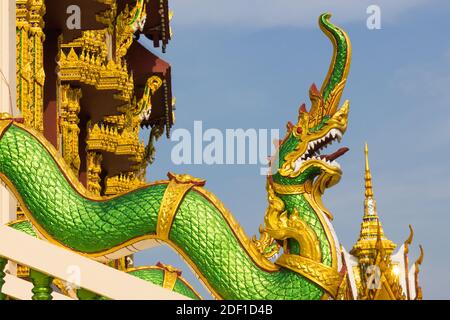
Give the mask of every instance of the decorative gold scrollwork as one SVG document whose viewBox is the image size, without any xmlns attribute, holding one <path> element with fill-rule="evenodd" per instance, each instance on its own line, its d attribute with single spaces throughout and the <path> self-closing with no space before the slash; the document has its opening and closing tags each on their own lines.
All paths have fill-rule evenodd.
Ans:
<svg viewBox="0 0 450 320">
<path fill-rule="evenodd" d="M 116 23 L 116 59 L 120 59 L 125 56 L 127 52 L 133 41 L 133 37 L 134 33 L 138 30 L 142 30 L 146 20 L 146 5 L 144 0 L 137 0 L 136 6 L 131 10 L 129 8 L 127 3 L 125 9 L 118 15 Z"/>
<path fill-rule="evenodd" d="M 320 262 L 322 256 L 316 234 L 300 216 L 299 212 L 295 209 L 289 214 L 285 209 L 285 204 L 275 193 L 272 184 L 268 180 L 267 187 L 269 205 L 265 217 L 265 230 L 270 236 L 277 240 L 295 239 L 300 245 L 300 254 L 305 257 Z"/>
<path fill-rule="evenodd" d="M 280 250 L 281 246 L 278 244 L 274 238 L 270 236 L 263 226 L 260 226 L 259 230 L 261 238 L 258 240 L 255 235 L 252 239 L 252 241 L 256 248 L 265 258 L 270 259 L 277 255 Z"/>
</svg>

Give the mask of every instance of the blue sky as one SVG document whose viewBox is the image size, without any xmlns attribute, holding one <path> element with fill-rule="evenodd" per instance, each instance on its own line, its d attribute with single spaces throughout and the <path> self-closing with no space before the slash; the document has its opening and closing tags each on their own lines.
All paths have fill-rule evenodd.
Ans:
<svg viewBox="0 0 450 320">
<path fill-rule="evenodd" d="M 412 224 L 415 230 L 414 247 L 410 259 L 414 261 L 418 254 L 417 245 L 422 244 L 426 252 L 421 274 L 421 283 L 426 299 L 450 298 L 449 255 L 450 210 L 447 205 L 450 199 L 450 98 L 450 38 L 447 32 L 447 23 L 450 7 L 449 1 L 427 0 L 368 1 L 362 0 L 334 1 L 278 0 L 172 0 L 174 37 L 163 57 L 172 63 L 174 93 L 177 98 L 177 127 L 192 130 L 194 120 L 201 120 L 205 128 L 284 129 L 287 120 L 295 121 L 298 105 L 303 102 L 309 103 L 308 88 L 314 82 L 320 86 L 326 73 L 332 52 L 330 43 L 317 26 L 317 17 L 328 10 L 334 14 L 332 21 L 347 30 L 353 44 L 353 62 L 344 96 L 351 104 L 349 127 L 342 144 L 351 150 L 339 160 L 344 172 L 341 182 L 326 193 L 324 201 L 335 217 L 333 224 L 341 242 L 349 251 L 358 237 L 363 211 L 363 145 L 369 143 L 375 196 L 386 235 L 399 245 L 408 237 L 408 224 Z M 176 143 L 162 138 L 157 146 L 157 161 L 148 169 L 148 180 L 162 179 L 167 172 L 188 173 L 207 179 L 207 185 L 230 209 L 249 235 L 257 234 L 258 226 L 262 223 L 266 206 L 265 178 L 261 176 L 257 165 L 192 165 L 174 166 L 170 159 L 171 150 Z M 157 248 L 138 254 L 135 264 L 146 265 L 161 261 L 182 268 L 185 276 L 205 296 L 205 292 L 183 262 L 169 248 Z M 369 30 L 366 26 L 368 4 L 377 4 L 381 7 L 382 30 Z"/>
</svg>

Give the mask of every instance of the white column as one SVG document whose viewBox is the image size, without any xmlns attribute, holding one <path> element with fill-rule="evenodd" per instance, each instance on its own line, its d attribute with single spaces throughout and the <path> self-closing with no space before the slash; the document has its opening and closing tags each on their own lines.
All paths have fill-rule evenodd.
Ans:
<svg viewBox="0 0 450 320">
<path fill-rule="evenodd" d="M 0 0 L 0 7 L 0 67 L 1 72 L 0 77 L 0 113 L 7 112 L 17 116 L 18 113 L 15 106 L 16 102 L 16 50 L 15 27 L 15 21 L 16 11 L 15 0 Z M 16 218 L 16 201 L 4 187 L 0 185 L 0 226 Z"/>
</svg>

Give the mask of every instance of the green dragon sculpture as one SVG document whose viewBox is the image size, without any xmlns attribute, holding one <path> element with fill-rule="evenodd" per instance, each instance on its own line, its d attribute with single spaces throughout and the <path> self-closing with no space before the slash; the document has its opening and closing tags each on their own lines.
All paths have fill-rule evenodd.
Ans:
<svg viewBox="0 0 450 320">
<path fill-rule="evenodd" d="M 336 140 L 340 140 L 347 129 L 348 101 L 338 110 L 338 106 L 345 84 L 351 60 L 351 46 L 346 33 L 329 22 L 330 14 L 323 14 L 319 20 L 320 27 L 333 43 L 335 49 L 329 72 L 320 91 L 313 85 L 310 90 L 312 106 L 308 112 L 304 104 L 300 109 L 297 124 L 288 123 L 286 136 L 279 146 L 279 161 L 271 160 L 276 172 L 266 179 L 269 203 L 260 239 L 249 239 L 222 202 L 204 188 L 205 181 L 186 175 L 169 174 L 169 180 L 155 182 L 117 197 L 101 198 L 91 197 L 67 167 L 62 159 L 42 135 L 22 125 L 5 115 L 0 119 L 0 178 L 17 198 L 28 220 L 11 223 L 12 227 L 102 262 L 125 256 L 152 246 L 156 242 L 164 242 L 178 252 L 193 269 L 216 299 L 324 299 L 340 297 L 342 277 L 339 244 L 330 222 L 332 217 L 322 204 L 321 197 L 325 190 L 338 182 L 343 172 L 335 159 L 347 151 L 345 147 L 330 155 L 321 155 L 320 151 Z M 134 275 L 162 286 L 162 277 L 153 275 L 162 270 L 148 269 L 140 272 L 134 271 Z M 195 298 L 189 287 L 180 284 L 178 291 Z M 273 262 L 275 255 L 280 257 Z"/>
</svg>

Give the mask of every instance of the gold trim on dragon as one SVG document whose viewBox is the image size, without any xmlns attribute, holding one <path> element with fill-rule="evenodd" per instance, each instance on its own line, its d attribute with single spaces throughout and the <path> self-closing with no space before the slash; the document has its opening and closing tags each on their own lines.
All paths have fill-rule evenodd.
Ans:
<svg viewBox="0 0 450 320">
<path fill-rule="evenodd" d="M 277 194 L 285 195 L 300 194 L 306 193 L 310 194 L 312 191 L 312 181 L 308 180 L 304 184 L 298 185 L 284 185 L 278 184 L 274 182 L 271 182 L 273 189 Z"/>
<path fill-rule="evenodd" d="M 168 240 L 173 221 L 177 211 L 186 193 L 196 185 L 203 181 L 187 175 L 177 175 L 170 173 L 169 174 L 170 181 L 165 192 L 159 209 L 157 225 L 157 236 L 162 240 Z"/>
<path fill-rule="evenodd" d="M 341 281 L 341 275 L 333 268 L 307 258 L 301 256 L 295 255 L 283 254 L 275 263 L 300 274 L 304 276 L 325 290 L 332 298 L 336 297 Z"/>
</svg>

